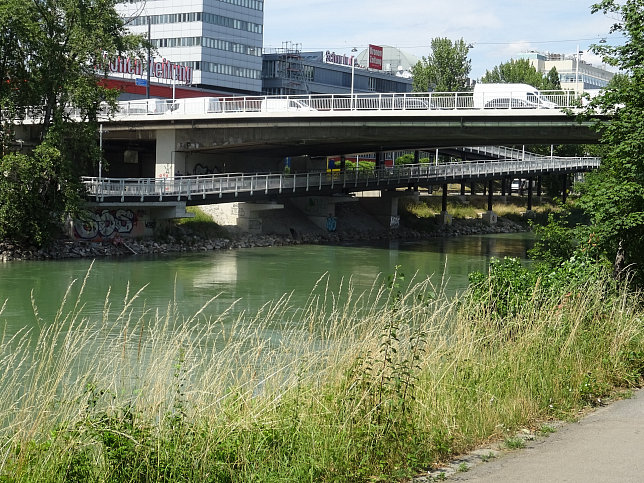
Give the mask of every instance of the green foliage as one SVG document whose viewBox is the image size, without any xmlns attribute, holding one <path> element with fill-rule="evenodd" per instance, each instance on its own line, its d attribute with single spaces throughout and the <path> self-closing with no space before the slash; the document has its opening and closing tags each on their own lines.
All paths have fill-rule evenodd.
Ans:
<svg viewBox="0 0 644 483">
<path fill-rule="evenodd" d="M 28 246 L 41 246 L 49 241 L 55 232 L 60 230 L 60 225 L 66 212 L 74 209 L 80 191 L 79 182 L 67 168 L 66 164 L 62 162 L 60 150 L 44 142 L 30 154 L 8 154 L 0 159 L 0 238 Z"/>
<path fill-rule="evenodd" d="M 547 75 L 540 74 L 528 59 L 520 59 L 516 60 L 512 59 L 510 61 L 494 67 L 491 71 L 487 71 L 481 79 L 481 83 L 523 83 L 531 85 L 539 89 L 546 90 L 553 90 L 560 89 L 560 84 L 558 74 L 554 67 Z"/>
<path fill-rule="evenodd" d="M 375 161 L 358 160 L 357 166 L 358 171 L 370 172 L 375 170 Z M 347 160 L 345 163 L 345 171 L 356 171 L 356 163 L 352 161 Z"/>
<path fill-rule="evenodd" d="M 526 445 L 524 440 L 522 438 L 514 436 L 514 437 L 505 438 L 504 445 L 509 449 L 520 449 L 525 448 Z"/>
<path fill-rule="evenodd" d="M 394 163 L 395 165 L 414 164 L 415 162 L 414 155 L 410 153 L 407 153 L 395 159 Z M 429 158 L 424 157 L 426 158 L 419 158 L 418 163 L 422 164 L 426 164 L 430 162 Z"/>
<path fill-rule="evenodd" d="M 78 210 L 81 192 L 79 183 L 73 180 L 72 174 L 85 173 L 96 165 L 101 156 L 97 144 L 97 114 L 107 106 L 114 106 L 118 92 L 104 88 L 99 80 L 106 75 L 105 67 L 110 59 L 127 52 L 132 54 L 141 44 L 141 38 L 126 34 L 123 21 L 115 10 L 116 0 L 46 0 L 40 1 L 4 0 L 0 7 L 0 156 L 7 172 L 2 183 L 0 197 L 10 203 L 24 201 L 25 205 L 4 206 L 4 222 L 10 223 L 1 235 L 20 243 L 44 243 L 51 228 L 62 215 L 62 209 Z M 38 120 L 30 129 L 32 138 L 39 139 L 47 146 L 31 154 L 5 157 L 20 148 L 14 139 L 15 127 L 26 113 Z M 33 195 L 21 194 L 23 187 L 12 182 L 36 188 Z M 21 170 L 15 166 L 17 158 L 26 161 L 28 166 Z M 43 203 L 37 210 L 31 211 L 38 199 Z M 41 174 L 37 166 L 44 168 Z"/>
<path fill-rule="evenodd" d="M 640 0 L 629 0 L 619 3 L 612 0 L 606 0 L 593 5 L 592 11 L 605 13 L 617 19 L 611 29 L 611 33 L 619 32 L 625 40 L 619 45 L 598 45 L 593 47 L 594 52 L 602 56 L 604 63 L 620 68 L 620 74 L 616 75 L 601 95 L 591 101 L 586 117 L 592 120 L 605 148 L 600 169 L 586 176 L 586 181 L 580 189 L 581 194 L 579 205 L 590 216 L 599 247 L 608 259 L 615 262 L 617 272 L 621 273 L 627 268 L 637 285 L 644 283 L 644 21 L 644 2 Z M 604 118 L 597 115 L 606 114 Z"/>
<path fill-rule="evenodd" d="M 431 52 L 427 57 L 423 57 L 417 64 L 412 67 L 413 81 L 413 92 L 427 92 L 431 90 L 438 92 L 466 91 L 468 84 L 468 77 L 471 70 L 471 60 L 467 59 L 469 48 L 463 39 L 454 42 L 447 38 L 434 38 L 431 42 Z"/>
<path fill-rule="evenodd" d="M 528 256 L 532 259 L 547 263 L 551 266 L 558 266 L 572 257 L 578 244 L 573 232 L 569 223 L 570 211 L 565 208 L 557 212 L 552 212 L 548 214 L 548 221 L 546 225 L 532 225 L 537 237 L 534 247 L 528 251 Z"/>
<path fill-rule="evenodd" d="M 492 259 L 487 274 L 480 272 L 474 272 L 469 275 L 469 294 L 500 320 L 518 314 L 527 306 L 533 303 L 561 304 L 565 299 L 602 279 L 606 271 L 606 267 L 598 261 L 598 254 L 594 235 L 587 242 L 576 247 L 568 259 L 564 258 L 570 246 L 559 249 L 550 245 L 561 239 L 562 229 L 556 228 L 549 232 L 547 242 L 532 253 L 548 255 L 548 262 L 537 263 L 532 267 L 524 267 L 517 258 Z M 608 290 L 616 291 L 615 285 L 607 285 Z"/>
<path fill-rule="evenodd" d="M 503 318 L 515 314 L 520 311 L 526 301 L 530 297 L 536 282 L 537 276 L 535 272 L 523 267 L 519 259 L 507 257 L 503 259 L 491 259 L 488 274 L 481 272 L 473 272 L 469 274 L 470 291 L 475 300 L 483 302 L 492 312 Z"/>
</svg>

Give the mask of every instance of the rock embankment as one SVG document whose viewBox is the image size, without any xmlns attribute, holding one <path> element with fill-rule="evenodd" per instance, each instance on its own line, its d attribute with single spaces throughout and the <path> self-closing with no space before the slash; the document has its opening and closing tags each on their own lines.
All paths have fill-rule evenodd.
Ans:
<svg viewBox="0 0 644 483">
<path fill-rule="evenodd" d="M 500 217 L 497 225 L 487 225 L 481 220 L 455 220 L 451 225 L 442 227 L 430 232 L 423 232 L 403 227 L 397 230 L 368 229 L 331 232 L 300 233 L 287 235 L 281 234 L 266 234 L 258 235 L 240 234 L 211 239 L 184 232 L 166 236 L 163 240 L 145 240 L 123 239 L 116 243 L 111 241 L 95 242 L 79 240 L 60 239 L 47 248 L 23 248 L 11 243 L 0 243 L 0 261 L 25 260 L 46 260 L 76 258 L 91 258 L 140 254 L 152 254 L 211 251 L 244 248 L 309 244 L 340 243 L 349 241 L 395 239 L 418 239 L 494 233 L 508 233 L 526 231 L 526 226 Z"/>
</svg>

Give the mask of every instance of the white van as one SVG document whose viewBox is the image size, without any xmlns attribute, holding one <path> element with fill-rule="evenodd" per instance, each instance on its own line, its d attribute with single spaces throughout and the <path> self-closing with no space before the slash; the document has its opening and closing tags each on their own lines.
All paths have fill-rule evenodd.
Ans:
<svg viewBox="0 0 644 483">
<path fill-rule="evenodd" d="M 550 109 L 558 107 L 555 103 L 548 100 L 534 87 L 527 84 L 478 83 L 474 86 L 473 99 L 473 107 L 480 109 L 536 109 L 534 108 Z"/>
<path fill-rule="evenodd" d="M 121 102 L 119 102 L 119 110 L 121 113 L 133 115 L 140 114 L 163 114 L 173 110 L 172 99 L 150 98 L 152 99 L 143 99 Z"/>
<path fill-rule="evenodd" d="M 184 98 L 176 101 L 173 110 L 178 113 L 183 114 L 197 114 L 223 112 L 219 98 L 213 97 L 196 97 L 194 98 Z"/>
<path fill-rule="evenodd" d="M 317 110 L 308 105 L 306 101 L 297 99 L 271 98 L 266 98 L 261 101 L 261 106 L 260 110 L 263 112 L 276 112 L 299 111 L 313 111 Z"/>
</svg>

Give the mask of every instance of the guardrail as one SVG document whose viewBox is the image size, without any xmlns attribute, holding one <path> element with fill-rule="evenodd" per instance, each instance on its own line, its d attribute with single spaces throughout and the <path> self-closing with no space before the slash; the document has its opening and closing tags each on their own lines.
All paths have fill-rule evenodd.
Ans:
<svg viewBox="0 0 644 483">
<path fill-rule="evenodd" d="M 190 200 L 196 197 L 209 198 L 210 202 L 221 202 L 244 195 L 248 197 L 262 197 L 270 194 L 309 193 L 325 190 L 336 191 L 358 191 L 368 189 L 377 189 L 381 186 L 404 186 L 416 182 L 442 182 L 446 180 L 473 179 L 518 174 L 526 175 L 555 171 L 581 171 L 597 168 L 600 163 L 599 158 L 580 157 L 576 158 L 548 158 L 539 162 L 518 160 L 486 161 L 442 164 L 438 165 L 426 164 L 405 165 L 369 171 L 353 170 L 340 173 L 318 172 L 288 174 L 276 173 L 260 173 L 256 174 L 230 173 L 194 176 L 179 176 L 171 178 L 105 178 L 83 177 L 89 196 L 97 201 L 114 200 L 122 202 L 135 200 L 142 201 L 170 201 Z"/>
<path fill-rule="evenodd" d="M 481 96 L 475 99 L 473 92 L 387 93 L 335 94 L 278 96 L 214 97 L 205 97 L 178 99 L 145 99 L 119 102 L 116 111 L 112 112 L 106 104 L 99 113 L 99 117 L 105 120 L 114 119 L 149 118 L 153 116 L 163 116 L 168 117 L 174 115 L 215 117 L 230 114 L 251 113 L 255 115 L 283 113 L 305 115 L 328 112 L 359 111 L 366 112 L 437 111 L 442 112 L 460 110 L 501 111 L 521 111 L 573 109 L 581 106 L 580 98 L 572 91 L 540 91 L 538 103 L 528 103 L 524 102 L 525 93 L 508 92 L 503 99 Z M 37 124 L 41 118 L 45 109 L 30 107 L 19 118 Z M 66 114 L 73 119 L 83 119 L 83 113 L 77 108 L 71 107 L 66 110 Z"/>
<path fill-rule="evenodd" d="M 197 115 L 235 113 L 278 113 L 282 112 L 311 114 L 318 111 L 412 111 L 494 109 L 514 110 L 570 108 L 579 107 L 580 103 L 579 98 L 573 91 L 540 91 L 540 97 L 543 102 L 527 104 L 521 100 L 525 97 L 525 93 L 508 92 L 505 99 L 498 99 L 498 95 L 489 103 L 484 96 L 475 101 L 474 92 L 424 93 L 403 93 L 341 94 L 274 96 L 224 97 L 208 97 L 173 100 L 161 99 L 151 99 L 120 102 L 116 117 L 143 115 L 193 114 Z"/>
<path fill-rule="evenodd" d="M 538 161 L 550 159 L 553 157 L 552 156 L 536 154 L 528 151 L 502 146 L 472 146 L 468 147 L 455 147 L 456 150 L 475 154 L 489 155 L 501 159 L 501 158 L 510 159 L 521 160 Z"/>
</svg>

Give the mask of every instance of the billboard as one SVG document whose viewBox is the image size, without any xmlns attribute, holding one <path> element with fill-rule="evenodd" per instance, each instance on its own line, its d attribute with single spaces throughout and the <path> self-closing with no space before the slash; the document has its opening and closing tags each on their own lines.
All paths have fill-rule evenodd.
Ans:
<svg viewBox="0 0 644 483">
<path fill-rule="evenodd" d="M 383 48 L 375 45 L 369 44 L 368 51 L 368 67 L 371 69 L 382 70 Z"/>
</svg>

